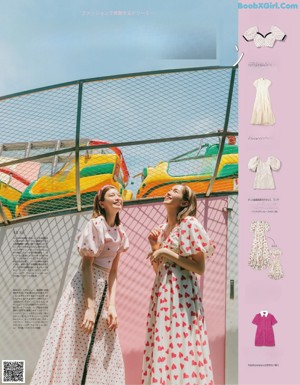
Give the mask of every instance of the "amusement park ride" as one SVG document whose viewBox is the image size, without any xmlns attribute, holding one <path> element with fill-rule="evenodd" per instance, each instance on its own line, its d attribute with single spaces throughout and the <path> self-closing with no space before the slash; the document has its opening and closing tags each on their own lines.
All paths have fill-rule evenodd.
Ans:
<svg viewBox="0 0 300 385">
<path fill-rule="evenodd" d="M 95 193 L 103 186 L 109 184 L 115 186 L 121 193 L 124 200 L 152 198 L 162 197 L 172 185 L 183 183 L 187 184 L 198 194 L 204 194 L 207 190 L 211 179 L 215 171 L 215 178 L 211 193 L 217 193 L 238 191 L 238 148 L 234 137 L 227 136 L 228 143 L 224 145 L 220 161 L 217 167 L 217 159 L 220 144 L 204 144 L 199 147 L 167 161 L 161 161 L 154 167 L 147 167 L 140 173 L 142 181 L 135 198 L 131 190 L 126 189 L 130 176 L 122 151 L 117 147 L 97 148 L 97 150 L 85 150 L 76 164 L 74 152 L 63 154 L 40 157 L 32 161 L 32 150 L 53 152 L 76 146 L 74 140 L 46 141 L 38 142 L 1 144 L 0 149 L 0 222 L 7 222 L 19 217 L 25 217 L 44 213 L 64 211 L 71 208 L 75 208 L 79 191 L 82 206 L 91 207 Z M 80 139 L 80 146 L 95 146 L 104 145 L 110 143 L 99 140 Z M 79 185 L 76 181 L 77 164 L 79 169 Z"/>
</svg>

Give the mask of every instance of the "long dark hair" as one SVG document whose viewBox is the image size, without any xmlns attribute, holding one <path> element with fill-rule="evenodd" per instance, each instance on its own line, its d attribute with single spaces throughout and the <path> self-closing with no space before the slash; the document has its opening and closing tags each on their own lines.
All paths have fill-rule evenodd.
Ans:
<svg viewBox="0 0 300 385">
<path fill-rule="evenodd" d="M 180 208 L 177 214 L 177 223 L 179 224 L 185 217 L 190 216 L 194 216 L 195 218 L 197 211 L 197 202 L 195 193 L 193 192 L 189 186 L 182 184 L 181 186 L 183 187 L 182 191 L 183 197 L 183 201 L 188 203 L 188 205 Z"/>
<path fill-rule="evenodd" d="M 105 209 L 101 207 L 100 203 L 101 201 L 103 202 L 105 198 L 105 194 L 110 190 L 113 189 L 117 189 L 115 186 L 111 185 L 106 185 L 98 191 L 94 198 L 93 211 L 92 217 L 95 218 L 102 216 L 106 219 L 106 214 Z M 121 222 L 118 212 L 115 217 L 115 220 L 114 225 L 120 226 Z"/>
</svg>

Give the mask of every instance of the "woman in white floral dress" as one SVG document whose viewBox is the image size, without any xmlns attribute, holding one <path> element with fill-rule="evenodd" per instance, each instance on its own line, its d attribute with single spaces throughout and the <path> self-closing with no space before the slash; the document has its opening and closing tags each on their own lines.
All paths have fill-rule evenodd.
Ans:
<svg viewBox="0 0 300 385">
<path fill-rule="evenodd" d="M 167 222 L 154 229 L 148 237 L 152 250 L 149 256 L 156 274 L 152 290 L 147 322 L 146 346 L 144 352 L 142 374 L 142 384 L 147 385 L 159 384 L 164 385 L 213 385 L 213 374 L 201 296 L 196 274 L 203 275 L 205 268 L 205 257 L 213 255 L 214 247 L 203 227 L 195 217 L 197 208 L 196 196 L 187 185 L 176 185 L 165 196 L 164 203 L 167 213 Z"/>
<path fill-rule="evenodd" d="M 78 250 L 82 258 L 81 266 L 67 286 L 59 302 L 30 385 L 124 385 L 125 381 L 123 360 L 117 333 L 118 320 L 115 305 L 117 272 L 120 253 L 126 250 L 129 246 L 126 234 L 120 222 L 119 213 L 122 207 L 122 198 L 114 186 L 106 185 L 95 195 L 93 217 L 88 222 L 78 241 Z"/>
</svg>

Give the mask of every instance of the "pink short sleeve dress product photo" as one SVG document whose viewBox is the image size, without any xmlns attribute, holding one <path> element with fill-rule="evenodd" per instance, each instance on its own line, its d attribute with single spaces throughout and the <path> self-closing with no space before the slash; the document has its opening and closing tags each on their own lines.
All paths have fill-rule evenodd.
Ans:
<svg viewBox="0 0 300 385">
<path fill-rule="evenodd" d="M 158 268 L 152 289 L 147 317 L 146 341 L 143 359 L 142 374 L 142 385 L 160 384 L 165 385 L 213 385 L 213 373 L 201 295 L 197 275 L 162 257 Z M 215 248 L 204 228 L 195 217 L 186 217 L 181 223 L 174 228 L 167 237 L 165 233 L 166 224 L 160 226 L 162 247 L 172 250 L 182 256 L 187 258 L 201 251 L 207 256 L 212 256 Z"/>
<path fill-rule="evenodd" d="M 253 84 L 256 89 L 256 93 L 251 120 L 251 125 L 273 125 L 275 122 L 275 117 L 273 113 L 271 105 L 271 101 L 269 93 L 269 87 L 271 84 L 271 80 L 263 78 L 258 78 Z"/>
<path fill-rule="evenodd" d="M 248 169 L 256 173 L 253 188 L 256 189 L 275 189 L 275 185 L 273 175 L 273 171 L 279 171 L 281 165 L 281 161 L 277 157 L 273 156 L 269 156 L 265 162 L 262 161 L 259 156 L 254 156 L 249 160 L 248 165 Z"/>
<path fill-rule="evenodd" d="M 107 323 L 108 293 L 106 295 L 109 270 L 117 253 L 124 251 L 129 247 L 128 238 L 122 225 L 110 227 L 103 217 L 91 218 L 79 236 L 77 247 L 79 254 L 84 257 L 93 258 L 92 272 L 93 276 L 93 288 L 96 314 L 100 317 L 95 324 L 93 334 L 86 334 L 80 326 L 83 320 L 86 308 L 84 298 L 81 265 L 67 286 L 58 304 L 30 385 L 53 385 L 57 384 L 72 385 L 125 385 L 125 376 L 123 359 L 117 331 L 109 331 Z"/>
<path fill-rule="evenodd" d="M 273 327 L 277 322 L 273 314 L 272 314 L 267 311 L 261 311 L 260 313 L 256 314 L 252 322 L 253 324 L 257 326 L 255 338 L 255 346 L 268 346 L 270 347 L 275 346 L 275 338 L 274 334 Z"/>
</svg>

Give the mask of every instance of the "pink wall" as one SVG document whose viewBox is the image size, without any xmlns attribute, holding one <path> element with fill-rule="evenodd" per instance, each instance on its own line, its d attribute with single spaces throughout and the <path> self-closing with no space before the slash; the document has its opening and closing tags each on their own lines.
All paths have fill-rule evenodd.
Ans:
<svg viewBox="0 0 300 385">
<path fill-rule="evenodd" d="M 148 247 L 147 237 L 149 230 L 156 225 L 164 222 L 165 218 L 164 207 L 160 202 L 156 204 L 147 204 L 125 208 L 122 214 L 122 219 L 127 230 L 131 244 L 129 251 L 123 255 L 120 266 L 118 286 L 118 314 L 120 321 L 119 333 L 126 367 L 126 385 L 140 384 L 140 377 L 145 334 L 146 317 L 154 274 L 150 265 L 146 258 Z M 200 279 L 204 302 L 204 307 L 209 338 L 216 385 L 225 383 L 225 312 L 226 278 L 226 253 L 227 219 L 222 209 L 227 206 L 227 198 L 198 199 L 198 218 L 207 230 L 212 239 L 216 242 L 217 248 L 215 256 L 207 262 L 205 276 Z"/>
</svg>

